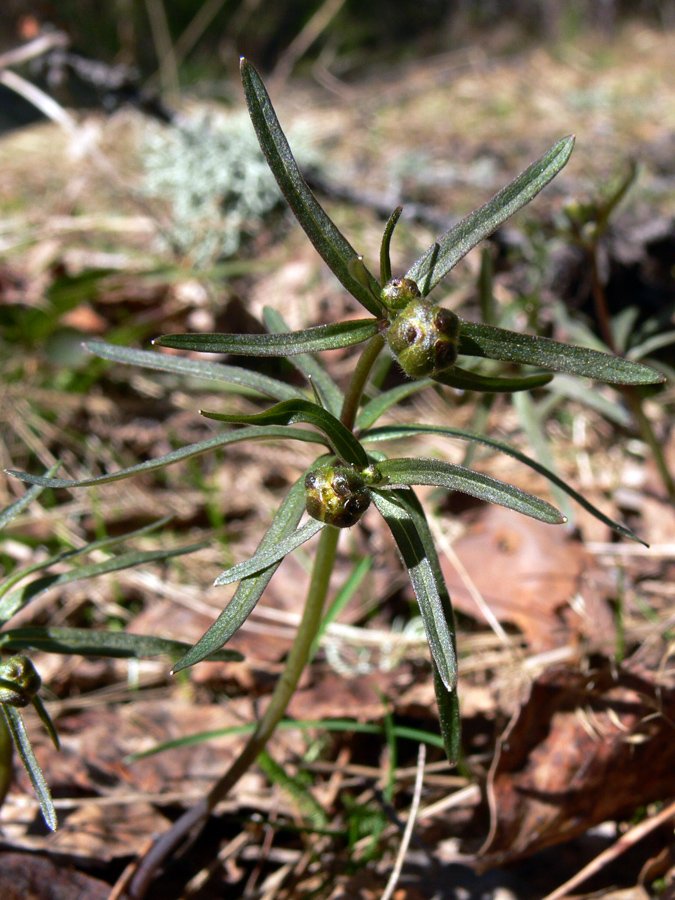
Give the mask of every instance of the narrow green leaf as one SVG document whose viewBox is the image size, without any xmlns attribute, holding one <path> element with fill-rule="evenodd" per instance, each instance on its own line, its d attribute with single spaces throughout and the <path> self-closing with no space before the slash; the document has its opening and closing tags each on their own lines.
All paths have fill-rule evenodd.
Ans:
<svg viewBox="0 0 675 900">
<path fill-rule="evenodd" d="M 151 562 L 162 561 L 203 548 L 207 544 L 202 543 L 189 546 L 166 550 L 126 553 L 98 563 L 85 565 L 60 574 L 48 575 L 38 578 L 4 596 L 0 602 L 0 622 L 6 622 L 20 609 L 49 590 L 75 581 L 129 568 Z"/>
<path fill-rule="evenodd" d="M 44 476 L 36 476 L 14 470 L 5 470 L 6 473 L 18 478 L 24 482 L 54 488 L 71 488 L 110 483 L 129 477 L 137 473 L 163 467 L 217 448 L 247 440 L 280 438 L 297 440 L 313 443 L 326 444 L 325 439 L 319 434 L 305 430 L 268 425 L 263 428 L 255 427 L 227 432 L 181 448 L 163 456 L 120 470 L 112 474 L 75 480 L 48 478 Z"/>
<path fill-rule="evenodd" d="M 0 707 L 17 750 L 29 777 L 39 803 L 45 821 L 50 830 L 55 831 L 58 824 L 56 813 L 49 788 L 34 753 L 21 716 L 18 710 L 3 703 Z"/>
<path fill-rule="evenodd" d="M 21 498 L 5 508 L 0 513 L 0 531 L 4 529 L 11 521 L 32 503 L 33 500 L 37 498 L 44 488 L 40 485 L 36 485 L 25 493 Z M 54 474 L 59 468 L 61 463 L 57 462 L 47 472 L 48 477 Z"/>
<path fill-rule="evenodd" d="M 247 60 L 241 59 L 241 76 L 250 116 L 263 152 L 281 190 L 295 216 L 317 251 L 345 288 L 373 315 L 379 316 L 383 310 L 379 300 L 379 286 L 375 278 L 369 273 L 370 289 L 360 284 L 349 272 L 349 262 L 358 257 L 355 251 L 320 205 L 302 177 L 277 118 L 268 94 L 257 71 Z"/>
<path fill-rule="evenodd" d="M 434 380 L 448 386 L 467 391 L 479 391 L 489 393 L 511 393 L 532 390 L 544 386 L 553 380 L 554 375 L 547 373 L 543 373 L 519 377 L 508 377 L 486 376 L 465 370 L 456 366 L 435 376 Z"/>
<path fill-rule="evenodd" d="M 443 682 L 435 662 L 432 662 L 434 685 L 442 737 L 447 758 L 450 763 L 454 764 L 458 761 L 461 750 L 461 720 L 458 695 L 457 690 L 449 691 Z"/>
<path fill-rule="evenodd" d="M 494 326 L 463 321 L 460 334 L 459 353 L 467 355 L 534 365 L 551 370 L 571 373 L 609 383 L 626 384 L 650 384 L 664 381 L 663 376 L 644 365 L 587 348 L 569 345 L 548 338 L 519 333 Z"/>
<path fill-rule="evenodd" d="M 383 413 L 393 406 L 397 405 L 401 400 L 435 383 L 431 378 L 422 378 L 414 381 L 409 381 L 383 392 L 364 404 L 357 417 L 357 428 L 362 429 L 369 429 Z"/>
<path fill-rule="evenodd" d="M 526 515 L 551 524 L 561 524 L 567 520 L 555 507 L 542 499 L 501 481 L 465 468 L 438 460 L 410 458 L 385 460 L 377 465 L 380 473 L 394 485 L 432 485 L 469 494 L 482 500 L 504 506 Z"/>
<path fill-rule="evenodd" d="M 314 390 L 318 391 L 324 406 L 327 410 L 337 417 L 340 415 L 344 398 L 341 391 L 321 364 L 311 354 L 301 354 L 291 358 L 291 362 L 301 371 L 310 382 Z M 290 329 L 281 315 L 275 310 L 266 306 L 263 311 L 263 321 L 268 330 L 278 333 L 290 332 Z"/>
<path fill-rule="evenodd" d="M 91 553 L 96 550 L 109 549 L 121 543 L 150 533 L 162 527 L 172 520 L 172 516 L 167 516 L 133 531 L 115 536 L 109 536 L 89 543 L 79 548 L 60 552 L 30 565 L 13 571 L 0 585 L 0 598 L 6 595 L 14 586 L 34 572 L 43 571 L 53 565 L 72 560 L 80 556 Z"/>
<path fill-rule="evenodd" d="M 200 639 L 173 668 L 174 673 L 191 666 L 205 659 L 225 645 L 246 620 L 254 608 L 282 561 L 271 564 L 263 573 L 244 578 L 240 583 L 235 593 L 219 617 Z M 259 545 L 259 551 L 265 551 L 273 547 L 296 529 L 305 509 L 305 488 L 304 481 L 305 473 L 291 488 L 277 511 L 269 528 Z"/>
<path fill-rule="evenodd" d="M 482 240 L 490 235 L 511 216 L 530 201 L 563 167 L 571 154 L 574 144 L 574 137 L 570 136 L 559 141 L 543 156 L 529 167 L 481 208 L 473 212 L 451 228 L 432 245 L 423 256 L 416 261 L 405 276 L 416 282 L 423 296 L 427 295 L 463 257 Z"/>
<path fill-rule="evenodd" d="M 392 273 L 390 257 L 390 247 L 392 235 L 394 230 L 403 210 L 403 206 L 398 206 L 392 213 L 387 222 L 382 237 L 380 252 L 380 273 L 383 287 L 392 279 Z"/>
<path fill-rule="evenodd" d="M 0 647 L 10 650 L 33 649 L 56 654 L 75 654 L 85 656 L 96 656 L 110 658 L 128 658 L 143 659 L 161 655 L 176 657 L 184 653 L 190 648 L 189 644 L 180 641 L 119 631 L 99 631 L 89 628 L 47 627 L 23 627 L 0 632 Z M 212 660 L 229 661 L 242 661 L 243 655 L 231 650 L 222 650 L 212 656 Z"/>
<path fill-rule="evenodd" d="M 228 333 L 164 335 L 152 341 L 154 345 L 192 351 L 235 354 L 262 357 L 283 357 L 305 353 L 336 349 L 351 346 L 365 341 L 378 332 L 379 328 L 377 321 L 372 319 L 360 319 L 326 325 L 321 325 L 295 332 L 264 334 L 232 334 Z"/>
<path fill-rule="evenodd" d="M 60 741 L 52 720 L 39 694 L 35 694 L 31 702 L 45 728 L 49 735 L 56 750 L 60 750 Z"/>
<path fill-rule="evenodd" d="M 223 414 L 200 411 L 205 417 L 229 423 L 264 425 L 284 425 L 301 422 L 311 424 L 322 431 L 338 457 L 348 463 L 361 466 L 368 466 L 368 457 L 356 438 L 338 419 L 326 410 L 321 409 L 318 405 L 307 400 L 289 400 L 280 403 L 261 413 L 247 416 L 234 414 Z"/>
<path fill-rule="evenodd" d="M 255 574 L 259 573 L 274 563 L 279 562 L 288 554 L 309 540 L 324 527 L 324 523 L 312 519 L 303 526 L 276 543 L 274 547 L 256 552 L 251 558 L 224 571 L 214 582 L 215 586 L 230 584 Z"/>
<path fill-rule="evenodd" d="M 440 565 L 437 571 L 429 558 L 427 548 L 409 511 L 410 499 L 406 495 L 414 492 L 398 490 L 386 493 L 372 490 L 373 501 L 389 526 L 409 575 L 421 612 L 432 656 L 438 668 L 439 676 L 448 691 L 455 691 L 457 682 L 457 663 L 454 639 L 454 628 L 451 611 L 448 619 L 449 596 L 440 572 Z"/>
<path fill-rule="evenodd" d="M 103 359 L 169 373 L 206 380 L 231 384 L 251 389 L 278 401 L 303 397 L 303 392 L 276 379 L 249 370 L 213 362 L 201 361 L 151 351 L 137 350 L 97 341 L 87 341 L 83 345 L 87 351 Z"/>
<path fill-rule="evenodd" d="M 611 519 L 566 483 L 554 472 L 535 460 L 503 442 L 486 436 L 451 427 L 426 425 L 390 425 L 364 432 L 359 439 L 365 443 L 390 440 L 396 440 L 421 434 L 435 434 L 475 442 L 495 449 L 519 461 L 545 477 L 564 491 L 591 514 L 618 533 L 633 540 L 644 543 L 633 531 Z"/>
</svg>

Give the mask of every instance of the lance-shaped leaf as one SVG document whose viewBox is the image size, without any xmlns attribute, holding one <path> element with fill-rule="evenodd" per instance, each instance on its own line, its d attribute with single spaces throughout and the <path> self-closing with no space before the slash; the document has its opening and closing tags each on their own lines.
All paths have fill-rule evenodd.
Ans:
<svg viewBox="0 0 675 900">
<path fill-rule="evenodd" d="M 131 476 L 138 473 L 163 467 L 223 446 L 248 440 L 282 438 L 326 445 L 326 440 L 322 435 L 306 430 L 269 425 L 263 428 L 255 427 L 227 432 L 181 448 L 163 456 L 143 462 L 108 475 L 73 480 L 61 479 L 33 475 L 13 470 L 5 470 L 7 474 L 14 476 L 27 483 L 56 488 L 70 488 L 111 483 Z"/>
<path fill-rule="evenodd" d="M 332 414 L 307 400 L 288 400 L 280 403 L 261 413 L 252 415 L 223 414 L 200 411 L 205 417 L 230 423 L 265 425 L 284 425 L 301 422 L 313 425 L 324 433 L 335 454 L 343 461 L 359 466 L 367 466 L 369 461 L 365 451 L 351 432 Z"/>
<path fill-rule="evenodd" d="M 609 383 L 624 384 L 652 384 L 664 381 L 664 377 L 647 366 L 592 349 L 566 344 L 545 337 L 522 334 L 490 325 L 462 321 L 458 351 L 462 354 L 533 365 L 550 370 L 570 373 Z"/>
<path fill-rule="evenodd" d="M 430 567 L 434 577 L 438 594 L 443 612 L 444 621 L 449 624 L 453 650 L 456 658 L 456 643 L 453 611 L 450 596 L 446 586 L 436 548 L 422 505 L 412 490 L 393 492 L 396 501 L 409 517 L 415 530 L 421 541 Z M 459 757 L 461 746 L 461 722 L 457 689 L 449 690 L 442 678 L 436 661 L 432 659 L 434 684 L 442 736 L 448 760 L 454 764 Z M 385 499 L 391 498 L 391 492 L 386 495 Z"/>
<path fill-rule="evenodd" d="M 292 363 L 302 372 L 312 385 L 313 389 L 317 391 L 325 408 L 335 416 L 340 415 L 344 399 L 343 394 L 319 361 L 309 354 L 301 354 L 291 358 Z M 266 306 L 263 311 L 263 320 L 268 330 L 279 333 L 291 331 L 281 315 L 275 310 Z"/>
<path fill-rule="evenodd" d="M 455 764 L 459 759 L 461 748 L 461 719 L 458 694 L 457 690 L 449 691 L 441 678 L 439 670 L 434 661 L 432 661 L 433 679 L 439 717 L 439 722 L 445 750 L 448 760 L 451 764 Z"/>
<path fill-rule="evenodd" d="M 241 76 L 250 116 L 262 150 L 281 190 L 296 218 L 320 255 L 346 289 L 373 315 L 379 316 L 383 308 L 379 300 L 380 288 L 375 278 L 365 269 L 370 287 L 360 284 L 349 272 L 349 263 L 359 256 L 320 205 L 302 177 L 277 118 L 268 94 L 255 68 L 247 60 L 241 59 Z"/>
<path fill-rule="evenodd" d="M 0 647 L 9 650 L 33 649 L 56 654 L 73 654 L 111 658 L 128 658 L 143 659 L 163 655 L 177 657 L 185 653 L 191 647 L 186 642 L 119 631 L 98 631 L 86 628 L 52 627 L 32 627 L 28 626 L 0 632 Z M 244 658 L 241 653 L 231 650 L 220 650 L 211 657 L 215 661 L 240 661 Z"/>
<path fill-rule="evenodd" d="M 214 333 L 165 335 L 153 340 L 153 344 L 170 348 L 203 352 L 226 353 L 262 357 L 273 357 L 297 355 L 303 353 L 337 349 L 354 345 L 365 341 L 378 332 L 379 328 L 377 321 L 371 318 L 354 320 L 326 325 L 315 326 L 301 331 L 280 333 L 259 334 Z"/>
<path fill-rule="evenodd" d="M 112 537 L 108 536 L 72 550 L 63 551 L 40 560 L 27 566 L 14 570 L 0 585 L 0 598 L 4 597 L 14 586 L 35 572 L 46 570 L 51 566 L 68 561 L 71 561 L 79 556 L 90 553 L 96 550 L 109 549 L 121 543 L 150 533 L 162 527 L 171 521 L 171 515 L 155 521 L 136 530 Z"/>
<path fill-rule="evenodd" d="M 642 540 L 630 529 L 612 520 L 560 478 L 557 474 L 540 463 L 507 444 L 496 439 L 459 429 L 446 426 L 420 425 L 399 425 L 383 426 L 363 433 L 359 438 L 365 443 L 390 440 L 396 440 L 421 434 L 436 434 L 482 444 L 509 455 L 545 477 L 560 488 L 594 516 L 619 534 L 644 544 Z"/>
<path fill-rule="evenodd" d="M 173 668 L 174 673 L 200 662 L 225 645 L 246 620 L 254 608 L 282 561 L 272 564 L 262 572 L 242 580 L 231 600 L 214 623 L 191 649 Z M 274 548 L 278 542 L 282 540 L 296 529 L 305 508 L 305 488 L 304 475 L 291 487 L 260 544 L 258 553 Z"/>
<path fill-rule="evenodd" d="M 19 610 L 38 597 L 53 588 L 79 580 L 126 569 L 147 563 L 165 560 L 201 549 L 208 544 L 202 543 L 168 550 L 133 552 L 114 557 L 99 563 L 94 563 L 76 568 L 60 574 L 46 575 L 36 579 L 4 596 L 0 602 L 0 622 L 5 622 Z"/>
<path fill-rule="evenodd" d="M 224 571 L 214 582 L 215 586 L 230 584 L 260 572 L 277 562 L 281 561 L 285 556 L 312 538 L 324 527 L 324 523 L 312 519 L 300 528 L 276 543 L 274 547 L 266 549 L 259 549 L 251 558 Z"/>
<path fill-rule="evenodd" d="M 501 505 L 550 524 L 560 524 L 566 521 L 565 517 L 554 507 L 544 500 L 504 482 L 471 470 L 439 460 L 410 458 L 385 460 L 377 465 L 382 476 L 386 477 L 392 485 L 430 485 L 463 492 L 482 500 Z"/>
<path fill-rule="evenodd" d="M 422 538 L 410 513 L 405 495 L 410 492 L 398 490 L 386 493 L 373 489 L 373 501 L 389 526 L 409 575 L 419 605 L 432 655 L 444 687 L 451 692 L 456 689 L 457 677 L 457 665 L 452 614 L 448 617 L 449 597 L 442 578 L 437 577 L 441 571 L 435 571 Z M 448 601 L 443 603 L 442 592 Z"/>
<path fill-rule="evenodd" d="M 165 372 L 212 381 L 231 384 L 254 391 L 280 401 L 304 396 L 301 391 L 276 379 L 242 368 L 213 362 L 201 361 L 156 352 L 132 349 L 97 341 L 87 341 L 83 345 L 87 351 L 103 359 Z"/>
<path fill-rule="evenodd" d="M 541 373 L 527 376 L 513 377 L 484 376 L 455 366 L 434 376 L 435 381 L 454 388 L 469 391 L 478 391 L 490 393 L 512 393 L 536 389 L 549 383 L 555 377 L 549 373 Z"/>
<path fill-rule="evenodd" d="M 50 791 L 34 753 L 21 716 L 18 710 L 11 706 L 2 703 L 0 708 L 17 750 L 30 779 L 46 823 L 52 831 L 56 830 L 58 822 Z"/>
<path fill-rule="evenodd" d="M 473 212 L 451 228 L 432 245 L 424 255 L 415 262 L 405 276 L 416 282 L 423 296 L 427 295 L 457 263 L 465 255 L 482 240 L 490 235 L 511 216 L 530 201 L 562 168 L 568 160 L 574 145 L 574 137 L 570 136 L 559 141 L 543 156 L 529 167 L 481 208 Z"/>
</svg>

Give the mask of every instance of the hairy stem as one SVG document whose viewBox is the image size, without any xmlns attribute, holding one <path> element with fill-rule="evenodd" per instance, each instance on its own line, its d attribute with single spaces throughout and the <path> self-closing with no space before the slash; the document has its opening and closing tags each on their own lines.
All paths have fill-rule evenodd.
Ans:
<svg viewBox="0 0 675 900">
<path fill-rule="evenodd" d="M 130 885 L 129 896 L 137 900 L 145 896 L 156 871 L 193 829 L 201 828 L 209 814 L 253 764 L 266 745 L 283 716 L 309 658 L 314 639 L 321 625 L 323 608 L 335 559 L 339 529 L 326 525 L 321 532 L 304 612 L 283 672 L 278 681 L 267 710 L 239 756 L 203 799 L 194 805 L 175 822 L 171 829 L 156 842 L 142 861 Z"/>
<path fill-rule="evenodd" d="M 348 429 L 353 430 L 362 394 L 373 366 L 385 343 L 385 338 L 383 334 L 378 334 L 370 339 L 363 351 L 352 376 L 350 383 L 346 392 L 341 414 L 341 421 Z"/>
</svg>

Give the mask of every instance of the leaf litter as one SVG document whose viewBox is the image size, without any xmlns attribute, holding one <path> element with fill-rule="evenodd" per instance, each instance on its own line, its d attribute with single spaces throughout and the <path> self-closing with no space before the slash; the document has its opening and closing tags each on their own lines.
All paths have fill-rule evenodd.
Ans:
<svg viewBox="0 0 675 900">
<path fill-rule="evenodd" d="M 674 713 L 670 671 L 672 550 L 646 556 L 617 544 L 603 555 L 569 534 L 492 509 L 454 514 L 452 545 L 474 586 L 510 638 L 509 646 L 490 631 L 463 578 L 444 559 L 466 655 L 459 686 L 465 702 L 467 778 L 480 791 L 419 827 L 427 858 L 417 883 L 403 884 L 401 896 L 433 897 L 424 886 L 430 860 L 447 864 L 443 841 L 458 841 L 454 858 L 479 870 L 516 864 L 514 881 L 504 877 L 518 900 L 532 896 L 524 861 L 608 821 L 619 831 L 640 807 L 647 818 L 675 791 L 671 748 Z M 52 837 L 34 833 L 35 812 L 21 779 L 0 814 L 8 844 L 98 866 L 131 856 L 145 837 L 168 826 L 170 809 L 186 805 L 221 771 L 240 737 L 228 737 L 129 763 L 124 756 L 173 737 L 250 722 L 269 694 L 300 609 L 304 572 L 301 554 L 278 570 L 259 614 L 233 642 L 247 661 L 200 667 L 191 682 L 168 683 L 166 664 L 142 663 L 135 674 L 124 662 L 47 661 L 65 752 L 57 756 L 40 737 L 35 747 L 49 782 L 68 803 L 58 806 L 66 827 Z M 560 185 L 572 194 L 608 173 L 628 145 L 650 152 L 668 120 L 664 95 L 649 87 L 650 107 L 640 103 L 646 72 L 669 60 L 663 35 L 635 31 L 624 35 L 613 52 L 621 62 L 596 71 L 594 96 L 585 87 L 594 64 L 592 48 L 572 48 L 559 60 L 538 50 L 506 62 L 455 73 L 451 85 L 438 62 L 420 63 L 414 78 L 391 78 L 387 91 L 364 85 L 361 108 L 380 123 L 377 141 L 355 132 L 353 106 L 339 103 L 318 130 L 356 136 L 336 149 L 336 170 L 366 182 L 363 172 L 388 172 L 399 155 L 431 146 L 445 159 L 454 147 L 458 168 L 433 190 L 433 204 L 451 216 L 484 197 L 486 185 L 473 183 L 470 168 L 485 147 L 531 156 L 512 136 L 537 121 L 529 140 L 540 146 L 558 137 L 560 116 L 578 132 L 577 151 Z M 4 181 L 26 206 L 15 218 L 15 234 L 32 242 L 30 252 L 14 251 L 2 268 L 0 303 L 38 302 L 45 284 L 71 290 L 73 276 L 96 265 L 114 227 L 115 242 L 127 256 L 119 277 L 101 269 L 93 291 L 75 294 L 75 304 L 44 326 L 48 343 L 62 327 L 107 335 L 126 319 L 148 337 L 198 320 L 209 330 L 225 329 L 250 292 L 274 296 L 276 275 L 267 270 L 229 278 L 218 287 L 201 278 L 196 292 L 148 242 L 152 227 L 97 175 L 77 187 L 80 207 L 69 231 L 63 228 L 62 188 L 75 177 L 69 163 L 53 167 L 43 189 L 48 201 L 36 209 L 29 191 L 37 161 L 53 143 L 54 127 L 42 126 L 27 136 L 3 140 Z M 128 629 L 191 640 L 227 595 L 208 587 L 227 559 L 246 559 L 278 482 L 287 482 L 300 461 L 255 447 L 225 455 L 193 481 L 187 464 L 168 474 L 166 485 L 144 478 L 121 493 L 101 488 L 100 501 L 115 528 L 149 515 L 177 512 L 177 530 L 201 535 L 208 527 L 201 481 L 206 479 L 224 523 L 223 542 L 144 582 L 128 573 L 90 593 L 72 584 L 40 611 L 68 624 L 90 608 L 98 621 L 117 614 Z M 397 578 L 398 562 L 373 519 L 366 517 L 351 546 L 345 545 L 335 582 L 343 582 L 360 552 L 373 555 L 372 571 L 338 622 L 353 632 L 328 631 L 326 640 L 342 641 L 339 657 L 318 656 L 291 708 L 298 718 L 355 716 L 360 722 L 382 721 L 390 711 L 421 728 L 432 728 L 429 670 L 413 632 L 398 639 L 397 666 L 387 670 L 381 650 L 368 652 L 368 631 L 392 631 L 394 616 L 408 617 L 410 598 Z M 165 433 L 185 444 L 206 427 L 193 416 L 194 400 L 168 379 L 160 391 L 163 407 L 148 411 L 156 383 L 115 369 L 100 382 L 116 401 L 84 395 L 63 405 L 29 357 L 22 386 L 39 439 L 31 447 L 44 459 L 64 445 L 74 473 L 120 466 L 167 451 Z M 331 814 L 344 824 L 350 812 L 340 793 L 353 794 L 367 810 L 383 807 L 358 766 L 387 774 L 391 748 L 369 736 L 322 736 L 318 730 L 281 733 L 272 752 L 300 772 L 318 748 L 330 771 L 315 770 L 314 792 L 331 799 Z M 302 847 L 274 824 L 295 819 L 288 791 L 254 774 L 219 813 L 222 821 L 251 810 L 266 820 L 280 856 L 268 855 L 266 871 L 281 870 L 284 850 L 290 853 L 292 896 L 303 897 L 322 883 L 320 874 L 299 864 Z M 341 300 L 334 284 L 291 238 L 281 259 L 279 297 L 293 289 L 292 314 L 310 325 Z M 344 847 L 338 840 L 323 851 L 325 870 L 343 896 L 378 896 L 400 834 L 395 827 L 378 863 L 365 864 L 360 876 L 344 874 Z M 623 500 L 647 540 L 664 546 L 673 540 L 668 510 L 655 485 L 646 500 Z M 28 436 L 10 400 L 3 402 L 3 461 L 21 468 Z M 84 495 L 67 502 L 70 535 L 80 541 L 96 524 Z M 118 128 L 133 160 L 137 122 L 128 117 L 101 124 L 109 153 Z M 596 469 L 613 466 L 606 424 L 584 413 L 600 439 L 590 456 Z M 411 782 L 398 761 L 393 770 L 397 812 L 405 815 Z M 338 221 L 365 220 L 363 246 L 376 244 L 377 222 L 343 207 Z M 586 862 L 591 851 L 581 840 L 567 858 L 567 877 Z M 500 158 L 492 161 L 496 185 L 519 165 Z M 433 400 L 420 400 L 416 417 L 448 414 Z M 556 214 L 556 190 L 544 196 L 536 214 Z M 451 134 L 440 130 L 439 109 L 454 109 Z M 510 109 L 510 117 L 497 117 L 484 97 L 497 98 Z M 201 393 L 200 406 L 224 409 L 222 396 Z M 75 227 L 83 214 L 102 214 L 86 234 Z M 480 470 L 503 478 L 505 473 L 489 457 L 480 461 Z M 469 257 L 457 269 L 459 280 L 473 278 L 475 264 Z M 581 531 L 597 543 L 608 539 L 579 518 Z M 256 239 L 258 251 L 273 252 L 272 237 L 263 233 Z M 87 449 L 69 435 L 88 432 L 97 437 Z M 649 465 L 636 458 L 642 484 L 650 484 Z M 496 282 L 502 296 L 510 297 L 509 272 Z M 406 188 L 423 196 L 430 188 L 411 178 Z M 431 789 L 438 800 L 458 790 L 456 785 Z M 495 408 L 501 429 L 509 426 L 509 410 Z M 34 516 L 27 525 L 44 536 L 48 529 Z M 400 147 L 401 116 L 412 145 Z M 138 263 L 149 250 L 158 273 Z M 238 860 L 248 873 L 256 863 L 250 853 Z M 610 142 L 599 139 L 608 120 L 615 134 Z M 459 405 L 455 414 L 469 425 L 469 410 Z M 411 226 L 405 241 L 424 245 Z M 556 650 L 567 653 L 567 664 L 554 663 Z M 564 475 L 574 482 L 580 474 L 572 464 Z M 233 493 L 245 480 L 245 504 Z M 636 881 L 639 873 L 627 866 L 623 878 Z M 621 97 L 612 112 L 603 96 Z M 314 104 L 311 117 L 321 122 L 322 110 Z M 332 354 L 337 379 L 341 354 Z"/>
</svg>

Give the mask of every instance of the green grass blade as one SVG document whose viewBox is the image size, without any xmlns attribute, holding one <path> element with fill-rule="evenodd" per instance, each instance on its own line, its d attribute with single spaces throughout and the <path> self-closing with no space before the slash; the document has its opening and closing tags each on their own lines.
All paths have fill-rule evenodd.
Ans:
<svg viewBox="0 0 675 900">
<path fill-rule="evenodd" d="M 200 639 L 173 668 L 174 673 L 191 666 L 205 659 L 225 645 L 246 620 L 254 608 L 282 561 L 271 565 L 261 573 L 244 579 L 240 583 L 235 593 L 219 617 Z M 305 509 L 305 488 L 304 475 L 292 486 L 278 510 L 268 530 L 259 545 L 259 551 L 264 551 L 275 547 L 278 542 L 296 529 Z"/>
<path fill-rule="evenodd" d="M 18 753 L 27 772 L 39 803 L 45 821 L 50 830 L 55 831 L 58 824 L 56 813 L 49 788 L 36 758 L 28 737 L 23 720 L 18 710 L 6 704 L 2 704 L 0 707 Z"/>
<path fill-rule="evenodd" d="M 373 489 L 373 501 L 389 526 L 411 581 L 421 612 L 432 656 L 438 668 L 440 678 L 448 691 L 455 691 L 457 682 L 457 661 L 454 640 L 453 618 L 447 619 L 447 606 L 441 598 L 441 590 L 448 596 L 444 581 L 439 582 L 440 567 L 437 573 L 431 562 L 424 542 L 409 511 L 409 499 L 405 495 L 413 492 L 395 491 L 386 494 Z"/>
<path fill-rule="evenodd" d="M 151 351 L 137 350 L 97 341 L 87 341 L 83 345 L 87 351 L 103 359 L 144 368 L 212 381 L 237 385 L 249 389 L 253 389 L 263 395 L 281 401 L 305 396 L 300 390 L 268 376 L 238 367 L 213 362 L 201 361 Z"/>
<path fill-rule="evenodd" d="M 126 569 L 151 562 L 162 561 L 203 548 L 207 544 L 202 543 L 168 550 L 133 552 L 110 558 L 102 562 L 82 566 L 60 574 L 46 575 L 36 579 L 4 596 L 0 602 L 0 623 L 6 622 L 20 609 L 51 589 L 79 580 Z"/>
<path fill-rule="evenodd" d="M 168 655 L 176 658 L 184 654 L 191 647 L 186 642 L 119 631 L 99 631 L 87 628 L 53 627 L 35 627 L 29 626 L 0 632 L 0 647 L 7 650 L 33 649 L 56 654 L 74 654 L 86 656 L 97 656 L 109 658 L 130 658 L 141 659 L 150 658 L 160 655 Z M 222 650 L 212 656 L 212 660 L 229 661 L 240 661 L 244 658 L 238 651 Z"/>
<path fill-rule="evenodd" d="M 288 400 L 280 403 L 261 413 L 247 416 L 215 413 L 200 411 L 206 417 L 229 423 L 260 425 L 288 425 L 300 422 L 310 424 L 321 430 L 339 458 L 348 463 L 360 466 L 368 466 L 368 456 L 352 433 L 334 416 L 314 403 L 307 400 Z"/>
<path fill-rule="evenodd" d="M 459 353 L 474 356 L 539 366 L 546 369 L 574 374 L 609 383 L 624 384 L 654 384 L 664 382 L 664 377 L 647 366 L 592 349 L 565 344 L 548 338 L 514 332 L 494 326 L 463 321 L 460 334 Z"/>
<path fill-rule="evenodd" d="M 452 427 L 427 425 L 391 425 L 378 428 L 362 434 L 359 438 L 365 443 L 401 439 L 422 434 L 433 434 L 475 442 L 502 452 L 521 462 L 542 475 L 565 492 L 595 517 L 622 536 L 644 543 L 633 531 L 611 519 L 566 483 L 552 470 L 507 444 L 496 439 Z"/>
<path fill-rule="evenodd" d="M 235 354 L 260 357 L 280 357 L 337 349 L 354 345 L 365 341 L 378 332 L 378 322 L 373 319 L 360 319 L 326 325 L 321 325 L 295 332 L 264 334 L 213 333 L 164 335 L 152 341 L 154 345 L 192 351 Z"/>
<path fill-rule="evenodd" d="M 250 734 L 256 728 L 256 723 L 250 723 L 188 735 L 161 743 L 150 749 L 129 755 L 125 761 L 130 763 L 168 750 L 197 745 L 213 739 Z M 303 720 L 284 719 L 277 724 L 277 730 L 320 730 L 339 733 L 350 732 L 380 736 L 384 735 L 384 725 L 345 719 Z M 393 733 L 397 739 L 425 743 L 439 749 L 444 749 L 443 739 L 438 735 L 422 730 L 394 724 Z"/>
<path fill-rule="evenodd" d="M 310 654 L 309 663 L 313 660 L 320 646 L 322 637 L 330 625 L 348 604 L 360 586 L 363 580 L 372 567 L 374 561 L 370 556 L 359 561 L 335 597 L 330 604 L 323 617 L 321 625 L 313 642 Z"/>
<path fill-rule="evenodd" d="M 288 554 L 312 538 L 324 527 L 324 523 L 312 519 L 291 534 L 280 540 L 272 548 L 259 550 L 251 558 L 224 571 L 214 582 L 215 586 L 230 584 L 260 572 L 274 563 L 279 562 Z"/>
<path fill-rule="evenodd" d="M 386 460 L 378 464 L 379 471 L 394 485 L 430 485 L 463 492 L 482 500 L 500 505 L 550 524 L 562 524 L 567 520 L 558 510 L 546 501 L 507 483 L 462 467 L 438 460 L 409 458 Z"/>
<path fill-rule="evenodd" d="M 434 380 L 448 386 L 467 391 L 478 391 L 488 393 L 513 393 L 536 389 L 545 385 L 553 380 L 554 375 L 547 373 L 518 377 L 485 376 L 456 367 L 435 375 Z"/>
<path fill-rule="evenodd" d="M 381 315 L 382 307 L 379 301 L 379 286 L 375 278 L 367 272 L 370 289 L 352 277 L 349 271 L 349 263 L 359 256 L 320 205 L 302 177 L 277 118 L 268 94 L 257 71 L 247 60 L 241 59 L 241 77 L 251 119 L 263 152 L 278 184 L 292 211 L 317 251 L 345 288 L 370 312 L 376 316 Z"/>
<path fill-rule="evenodd" d="M 340 415 L 344 398 L 341 391 L 320 363 L 311 354 L 301 354 L 293 357 L 289 360 L 305 375 L 319 395 L 323 404 L 327 410 L 337 417 Z M 281 315 L 275 310 L 266 306 L 263 312 L 263 321 L 268 330 L 279 333 L 291 331 Z"/>
<path fill-rule="evenodd" d="M 5 470 L 7 474 L 14 476 L 27 483 L 56 488 L 71 488 L 110 483 L 129 477 L 138 473 L 163 467 L 217 448 L 247 440 L 280 438 L 297 440 L 327 445 L 323 436 L 307 430 L 268 425 L 263 428 L 255 427 L 227 432 L 181 448 L 163 456 L 143 462 L 108 475 L 73 480 L 49 478 L 44 476 L 36 476 L 14 470 Z"/>
<path fill-rule="evenodd" d="M 470 214 L 450 229 L 431 246 L 424 255 L 415 262 L 405 276 L 416 282 L 423 296 L 427 295 L 457 263 L 465 255 L 482 240 L 491 234 L 516 212 L 530 201 L 562 168 L 568 160 L 574 145 L 574 138 L 570 136 L 556 143 L 551 149 L 482 207 Z"/>
</svg>

